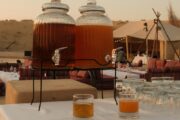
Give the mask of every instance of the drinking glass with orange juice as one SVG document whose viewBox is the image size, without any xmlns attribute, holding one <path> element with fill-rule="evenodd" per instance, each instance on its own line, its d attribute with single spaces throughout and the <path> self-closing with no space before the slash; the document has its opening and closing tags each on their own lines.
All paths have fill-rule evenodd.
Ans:
<svg viewBox="0 0 180 120">
<path fill-rule="evenodd" d="M 76 118 L 92 118 L 94 114 L 94 105 L 93 100 L 94 102 L 94 96 L 90 94 L 76 94 L 74 95 L 73 96 L 73 116 Z"/>
<path fill-rule="evenodd" d="M 136 97 L 136 96 L 135 92 L 129 89 L 122 91 L 119 93 L 119 99 L 120 97 L 119 102 L 119 106 L 118 106 L 120 114 L 120 117 L 125 117 L 129 118 L 130 117 L 134 117 L 132 118 L 138 117 L 139 107 L 139 101 Z"/>
</svg>

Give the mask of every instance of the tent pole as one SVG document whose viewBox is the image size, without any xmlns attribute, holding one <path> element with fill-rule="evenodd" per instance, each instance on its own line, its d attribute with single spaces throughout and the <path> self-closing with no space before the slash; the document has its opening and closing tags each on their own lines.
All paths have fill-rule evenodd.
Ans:
<svg viewBox="0 0 180 120">
<path fill-rule="evenodd" d="M 161 25 L 168 39 L 168 40 L 170 43 L 173 49 L 179 60 L 180 62 L 180 57 L 176 50 L 176 49 L 174 45 L 170 39 L 169 34 L 168 36 L 167 32 L 164 27 L 161 21 L 159 19 L 159 22 Z"/>
<path fill-rule="evenodd" d="M 127 60 L 129 60 L 129 49 L 128 40 L 128 36 L 126 36 L 126 50 Z"/>
<path fill-rule="evenodd" d="M 170 43 L 173 49 L 179 60 L 180 62 L 180 57 L 176 50 L 176 49 L 169 36 L 162 23 L 160 19 L 159 20 L 160 14 L 157 12 L 155 12 L 154 8 L 153 11 L 158 19 L 158 21 L 162 27 L 163 31 L 164 30 L 166 37 L 167 35 L 168 40 Z"/>
<path fill-rule="evenodd" d="M 157 50 L 158 46 L 158 27 L 159 17 L 157 15 L 157 19 L 154 20 L 155 25 L 156 23 L 156 29 L 155 27 L 156 31 L 155 38 L 153 45 L 153 49 L 151 55 L 151 57 L 154 57 L 154 52 L 156 52 L 155 56 L 158 52 L 158 48 Z"/>
<path fill-rule="evenodd" d="M 148 57 L 148 37 L 153 29 L 155 25 L 155 22 L 147 34 L 145 38 L 146 42 L 146 54 Z"/>
<path fill-rule="evenodd" d="M 164 42 L 165 55 L 165 59 L 167 59 L 167 41 Z"/>
<path fill-rule="evenodd" d="M 148 57 L 148 39 L 146 39 L 146 54 Z"/>
</svg>

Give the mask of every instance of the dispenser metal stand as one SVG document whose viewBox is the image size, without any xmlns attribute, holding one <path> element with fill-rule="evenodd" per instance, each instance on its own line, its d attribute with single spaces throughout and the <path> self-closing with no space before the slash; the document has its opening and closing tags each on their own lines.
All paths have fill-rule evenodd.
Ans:
<svg viewBox="0 0 180 120">
<path fill-rule="evenodd" d="M 41 58 L 40 63 L 40 68 L 33 68 L 33 79 L 32 96 L 31 105 L 33 104 L 35 96 L 35 77 L 34 70 L 36 69 L 40 69 L 40 89 L 39 104 L 38 110 L 40 111 L 41 107 L 42 99 L 43 91 L 42 87 L 43 89 L 43 71 L 45 70 L 49 71 L 48 70 L 58 71 L 61 70 L 65 71 L 63 70 L 102 70 L 115 69 L 114 90 L 114 98 L 116 102 L 117 105 L 116 94 L 116 67 L 117 67 L 115 63 L 115 68 L 113 67 L 107 67 L 107 65 L 110 65 L 111 61 L 106 64 L 102 64 L 100 63 L 95 59 L 77 59 L 67 60 L 67 62 L 65 66 L 60 67 L 48 68 L 44 68 L 43 65 L 43 61 Z M 93 61 L 97 63 L 100 67 L 98 68 L 79 68 L 75 67 L 71 68 L 72 67 L 66 68 L 65 68 L 69 62 L 71 62 L 72 61 Z M 102 99 L 104 98 L 103 87 L 103 76 L 100 77 L 101 89 L 101 93 Z"/>
</svg>

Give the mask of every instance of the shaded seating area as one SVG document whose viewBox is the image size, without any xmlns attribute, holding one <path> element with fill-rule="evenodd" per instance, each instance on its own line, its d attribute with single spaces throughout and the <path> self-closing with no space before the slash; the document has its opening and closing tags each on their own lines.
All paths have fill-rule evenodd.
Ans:
<svg viewBox="0 0 180 120">
<path fill-rule="evenodd" d="M 113 89 L 114 85 L 113 86 L 114 81 L 114 77 L 113 77 L 106 75 L 100 74 L 102 73 L 98 70 L 99 71 L 80 70 L 72 70 L 74 71 L 68 70 L 43 70 L 42 75 L 43 79 L 44 80 L 42 81 L 51 79 L 52 81 L 55 80 L 55 81 L 57 80 L 61 81 L 61 79 L 71 79 L 75 81 L 78 81 L 82 83 L 85 83 L 98 89 Z M 11 67 L 15 68 L 16 72 L 19 76 L 19 81 L 23 81 L 25 80 L 30 81 L 33 79 L 33 75 L 35 80 L 40 80 L 41 76 L 41 72 L 40 69 L 32 69 L 31 66 L 31 61 L 30 64 L 27 65 L 23 63 L 23 66 L 22 64 L 20 65 L 17 63 L 5 63 L 1 64 L 0 68 L 3 68 L 0 70 L 9 70 L 7 71 L 8 73 Z M 4 83 L 0 81 L 0 95 L 2 95 L 4 96 L 7 89 L 6 88 L 5 83 Z M 32 84 L 31 82 L 28 84 Z M 16 81 L 11 81 L 14 82 Z M 29 61 L 28 62 L 29 64 Z"/>
<path fill-rule="evenodd" d="M 100 88 L 107 89 L 113 89 L 113 87 L 114 77 L 108 75 L 104 75 L 100 70 L 74 70 L 56 71 L 51 70 L 47 71 L 43 71 L 42 75 L 43 79 L 71 79 L 84 83 L 91 85 L 97 88 L 98 89 L 102 89 Z M 41 74 L 40 70 L 37 69 L 37 70 L 28 69 L 24 68 L 20 68 L 19 72 L 20 74 L 20 80 L 32 80 L 33 78 L 33 73 L 35 78 L 36 79 L 40 79 Z"/>
<path fill-rule="evenodd" d="M 41 75 L 41 73 L 40 69 L 36 69 L 24 68 L 20 68 L 19 71 L 20 76 L 20 80 L 28 80 L 33 79 L 33 75 L 35 79 L 40 79 Z M 43 79 L 58 79 L 69 78 L 68 70 L 67 72 L 66 70 L 64 71 L 48 70 L 48 71 L 46 70 L 44 71 L 42 71 L 42 75 Z"/>
<path fill-rule="evenodd" d="M 175 79 L 173 80 L 180 80 L 180 61 L 172 60 L 162 60 L 153 58 L 149 58 L 148 60 L 148 64 L 147 67 L 148 71 L 145 76 L 145 79 L 146 77 L 147 81 L 151 81 L 151 78 L 154 77 L 171 77 Z"/>
<path fill-rule="evenodd" d="M 5 62 L 7 63 L 0 63 L 0 71 L 9 71 L 14 70 L 14 67 L 17 71 L 19 67 L 20 66 L 16 63 L 11 63 Z"/>
<path fill-rule="evenodd" d="M 133 59 L 130 63 L 129 61 L 129 67 L 141 67 L 146 64 L 147 64 L 147 56 L 146 55 L 141 53 L 142 54 L 138 53 Z"/>
<path fill-rule="evenodd" d="M 113 86 L 114 81 L 114 77 L 108 75 L 104 75 L 102 71 L 98 70 L 72 70 L 74 71 L 69 71 L 69 76 L 70 78 L 84 83 L 89 84 L 97 88 L 98 89 L 113 89 L 114 85 Z"/>
<path fill-rule="evenodd" d="M 5 94 L 5 85 L 3 81 L 1 79 L 0 82 L 0 96 L 4 96 Z"/>
<path fill-rule="evenodd" d="M 83 70 L 72 70 L 74 71 L 69 71 L 69 78 L 72 79 L 85 83 L 90 84 L 92 83 L 89 73 L 89 71 Z"/>
<path fill-rule="evenodd" d="M 17 72 L 18 68 L 19 70 L 19 65 L 16 63 L 10 63 L 6 62 L 4 63 L 0 63 L 0 71 L 11 72 Z M 1 80 L 1 77 L 3 76 L 0 76 L 0 96 L 4 96 L 5 94 L 5 84 L 2 78 Z"/>
<path fill-rule="evenodd" d="M 143 62 L 144 61 L 140 60 L 136 63 L 132 63 L 131 62 L 130 67 L 142 67 L 143 66 Z"/>
</svg>

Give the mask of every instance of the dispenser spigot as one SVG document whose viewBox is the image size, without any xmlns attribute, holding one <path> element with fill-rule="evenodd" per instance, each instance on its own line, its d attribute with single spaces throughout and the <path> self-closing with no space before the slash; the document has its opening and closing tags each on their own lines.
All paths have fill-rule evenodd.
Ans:
<svg viewBox="0 0 180 120">
<path fill-rule="evenodd" d="M 69 47 L 60 47 L 62 48 L 55 49 L 54 53 L 52 57 L 52 61 L 54 62 L 55 66 L 58 66 L 60 62 L 61 58 L 61 51 L 68 48 Z"/>
<path fill-rule="evenodd" d="M 117 61 L 117 52 L 122 49 L 124 48 L 122 47 L 118 47 L 112 50 L 112 57 L 111 55 L 112 59 L 112 64 L 115 64 Z"/>
<path fill-rule="evenodd" d="M 112 58 L 108 53 L 105 57 L 105 60 L 107 63 L 111 62 Z"/>
</svg>

